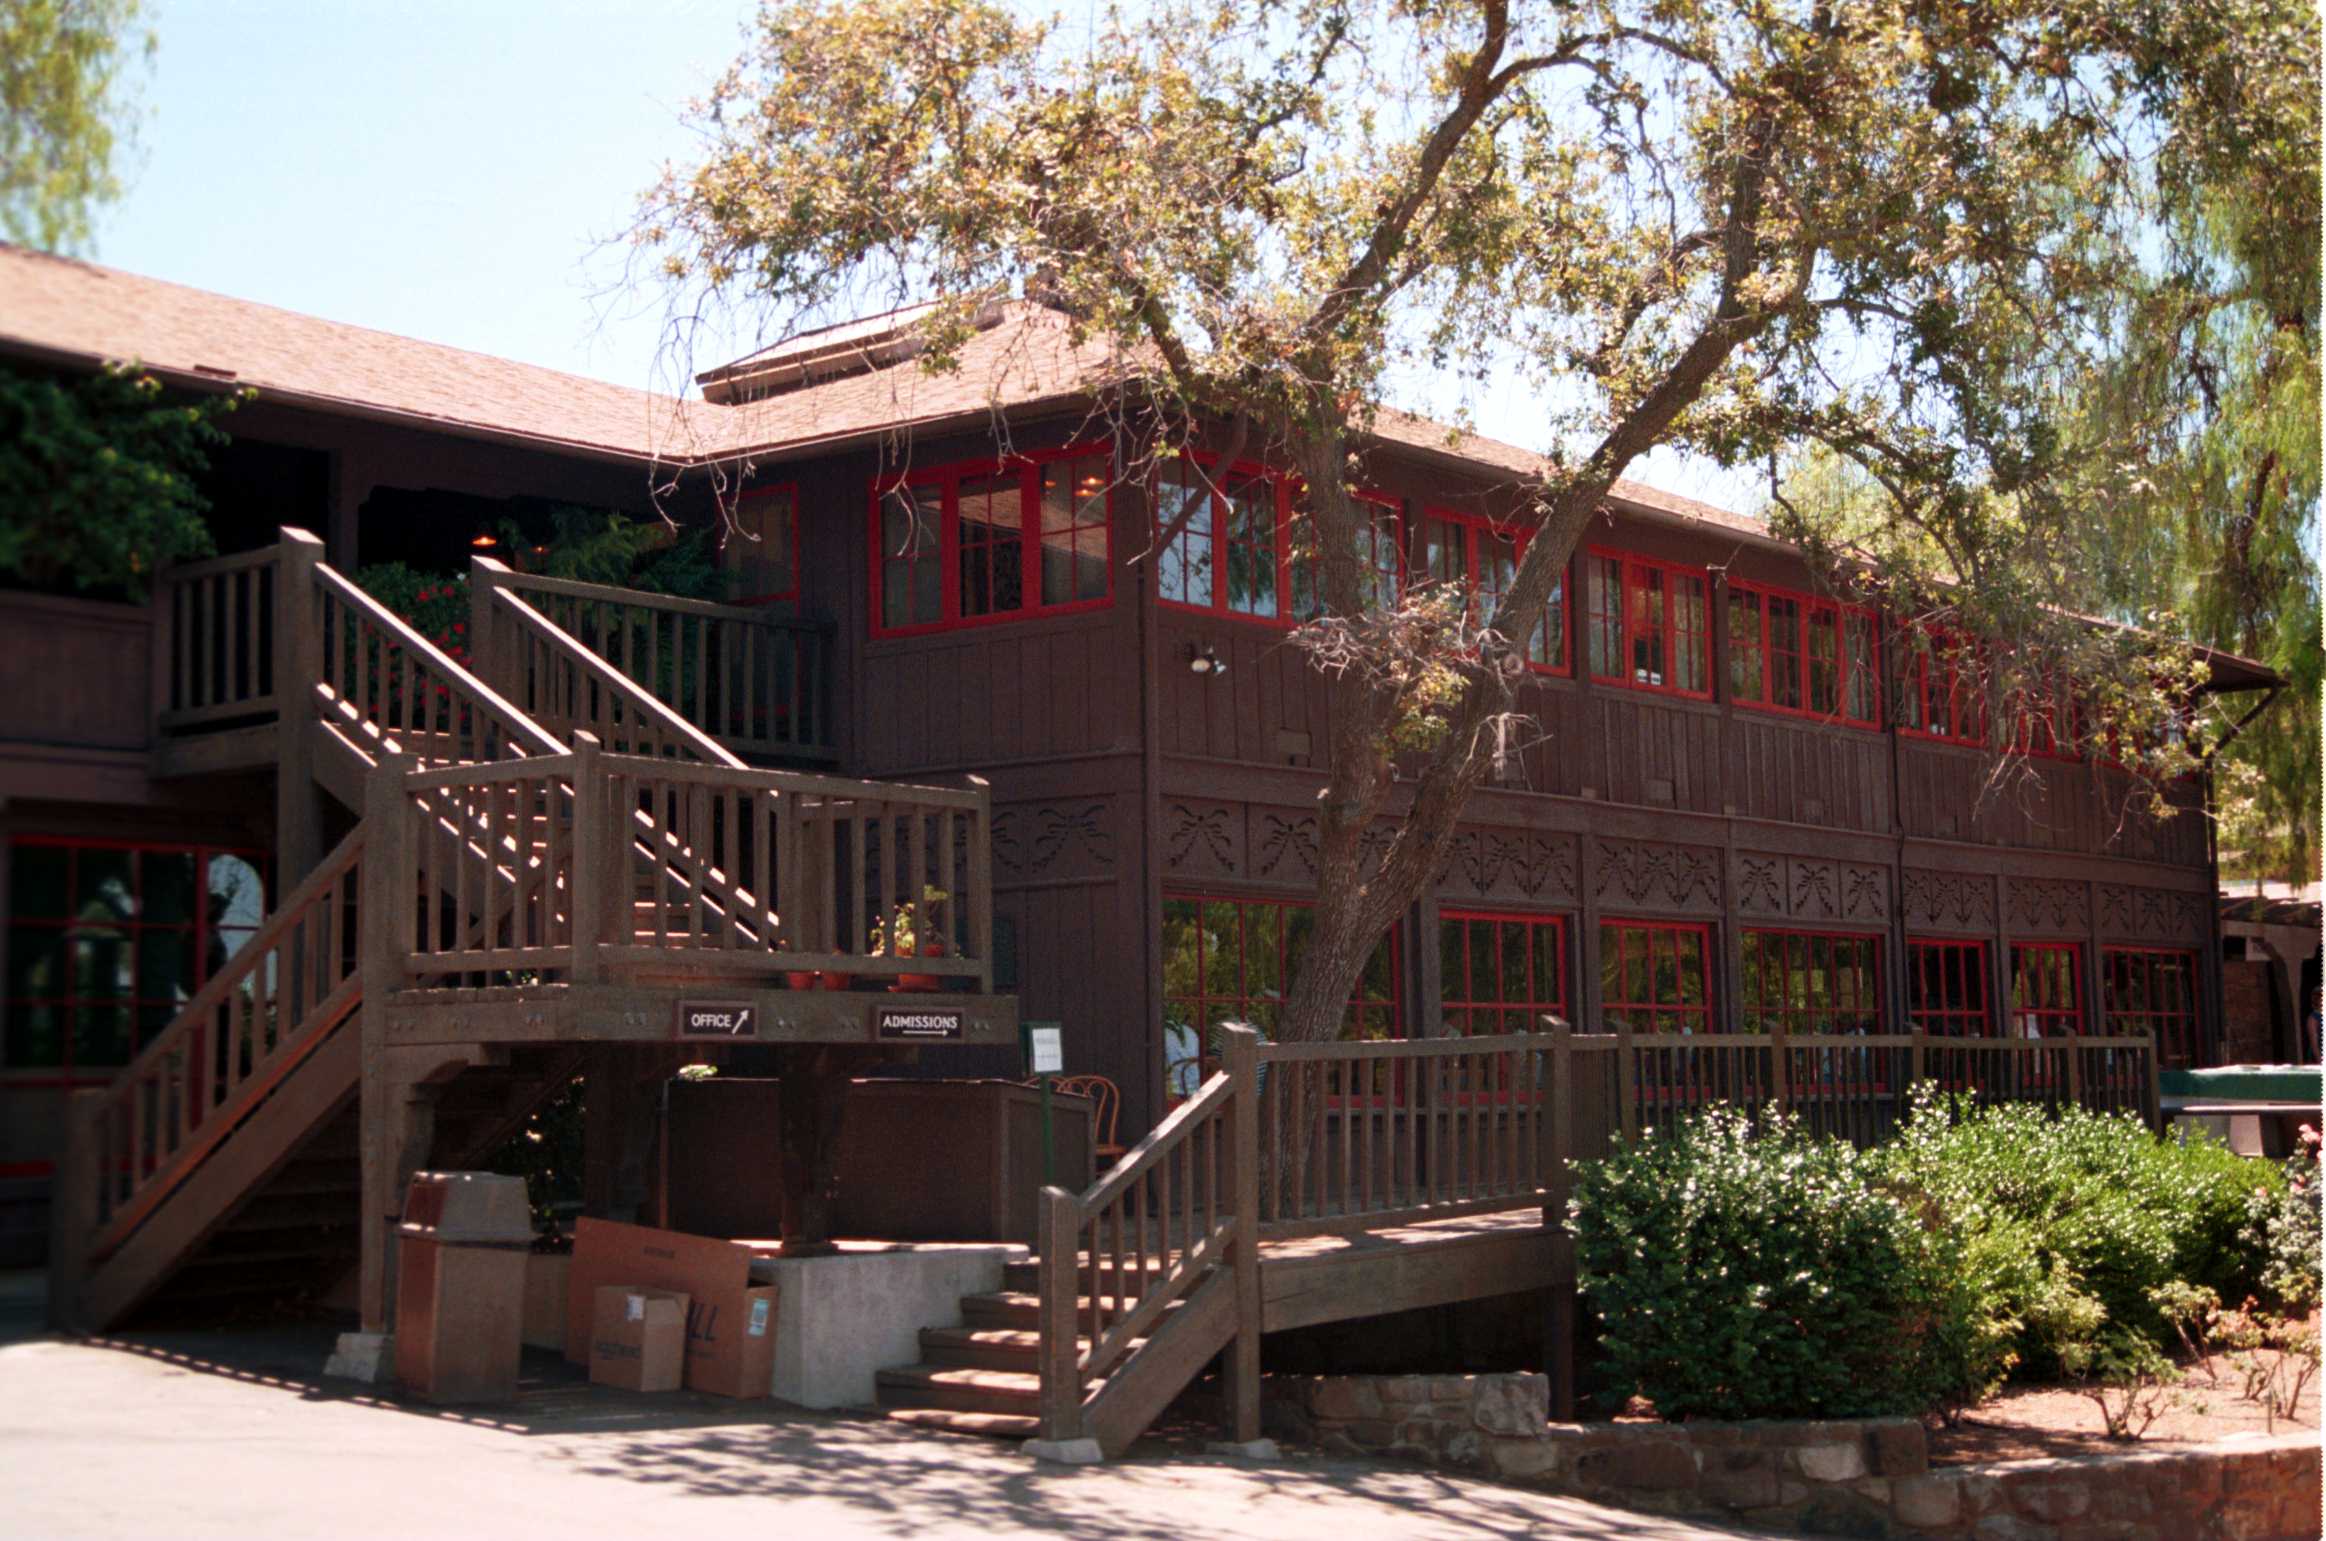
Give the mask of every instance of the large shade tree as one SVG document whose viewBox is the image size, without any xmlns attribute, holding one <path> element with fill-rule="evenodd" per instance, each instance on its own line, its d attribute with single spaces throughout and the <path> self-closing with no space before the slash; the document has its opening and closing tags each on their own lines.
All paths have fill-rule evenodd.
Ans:
<svg viewBox="0 0 2326 1541">
<path fill-rule="evenodd" d="M 1661 445 L 1772 471 L 1814 449 L 1851 495 L 1779 501 L 1780 527 L 1825 557 L 1831 579 L 1918 621 L 1941 620 L 2084 680 L 2090 729 L 2162 777 L 2187 765 L 2189 740 L 2161 731 L 2189 675 L 2188 659 L 2063 615 L 2087 594 L 2079 545 L 2099 528 L 2072 494 L 2116 443 L 2096 417 L 2069 436 L 2060 416 L 2121 352 L 2127 294 L 2170 253 L 2156 219 L 2176 166 L 2235 167 L 2258 153 L 2247 119 L 2218 111 L 2252 79 L 2314 80 L 2314 28 L 2297 0 L 1538 0 L 1159 0 L 1136 11 L 1043 23 L 981 0 L 769 0 L 742 57 L 699 108 L 702 153 L 648 194 L 635 234 L 689 314 L 746 305 L 780 330 L 879 298 L 936 300 L 921 368 L 949 368 L 980 304 L 1010 293 L 1039 294 L 1113 357 L 1121 424 L 1145 467 L 1205 434 L 1298 472 L 1327 614 L 1299 633 L 1333 692 L 1314 939 L 1280 1017 L 1284 1037 L 1331 1038 L 1369 950 L 1431 879 L 1516 710 L 1522 652 L 1584 527 L 1628 467 Z M 1421 373 L 1534 386 L 1545 462 L 1513 516 L 1533 538 L 1491 616 L 1420 585 L 1391 608 L 1371 593 L 1353 494 L 1394 383 Z M 1366 860 L 1367 833 L 1401 813 L 1385 852 Z M 2016 680 L 1991 674 L 1999 712 Z"/>
</svg>

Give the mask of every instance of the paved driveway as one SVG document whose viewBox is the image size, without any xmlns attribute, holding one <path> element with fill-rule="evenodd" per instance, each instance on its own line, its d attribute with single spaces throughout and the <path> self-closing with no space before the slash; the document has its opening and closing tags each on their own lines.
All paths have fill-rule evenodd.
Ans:
<svg viewBox="0 0 2326 1541">
<path fill-rule="evenodd" d="M 1092 1468 L 1041 1468 L 1004 1445 L 914 1431 L 872 1420 L 685 1396 L 643 1397 L 580 1386 L 550 1355 L 529 1361 L 526 1392 L 513 1407 L 459 1415 L 382 1400 L 312 1376 L 329 1336 L 297 1332 L 158 1334 L 77 1344 L 40 1337 L 0 1343 L 0 1533 L 16 1541 L 54 1537 L 552 1537 L 559 1541 L 744 1538 L 993 1536 L 1031 1533 L 1186 1541 L 1191 1537 L 1334 1538 L 1545 1536 L 1652 1540 L 1734 1534 L 1440 1474 L 1293 1455 L 1267 1464 L 1206 1457 L 1197 1445 L 1150 1442 L 1125 1461 Z"/>
</svg>

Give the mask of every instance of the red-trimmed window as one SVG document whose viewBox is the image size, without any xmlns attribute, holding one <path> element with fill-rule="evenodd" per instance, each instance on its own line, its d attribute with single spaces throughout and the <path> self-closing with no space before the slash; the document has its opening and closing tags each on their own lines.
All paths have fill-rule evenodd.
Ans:
<svg viewBox="0 0 2326 1541">
<path fill-rule="evenodd" d="M 1739 984 L 1743 1022 L 1747 1031 L 1768 1032 L 1781 1027 L 1787 1032 L 1809 1034 L 1864 1034 L 1880 1032 L 1881 1008 L 1877 939 L 1868 935 L 1774 930 L 1746 930 L 1742 937 L 1742 972 Z"/>
<path fill-rule="evenodd" d="M 732 589 L 738 603 L 764 603 L 797 599 L 800 579 L 798 501 L 795 483 L 753 489 L 742 494 L 735 504 L 728 544 Z"/>
<path fill-rule="evenodd" d="M 2084 1033 L 2085 1013 L 2081 989 L 2080 948 L 2074 943 L 2031 942 L 2012 944 L 2011 954 L 2013 982 L 2012 1035 L 2029 1038 L 2071 1037 Z"/>
<path fill-rule="evenodd" d="M 1350 498 L 1361 521 L 1355 536 L 1358 559 L 1366 574 L 1364 603 L 1375 610 L 1391 610 L 1398 604 L 1404 585 L 1403 518 L 1399 502 L 1383 494 L 1355 491 Z M 1290 575 L 1293 617 L 1302 621 L 1325 614 L 1321 559 L 1314 547 L 1317 529 L 1296 495 L 1292 514 Z"/>
<path fill-rule="evenodd" d="M 1163 549 L 1159 567 L 1160 598 L 1166 603 L 1275 623 L 1289 623 L 1290 479 L 1247 464 L 1223 469 L 1204 456 L 1189 456 L 1167 463 L 1158 477 L 1154 503 L 1159 534 L 1186 513 L 1186 524 Z"/>
<path fill-rule="evenodd" d="M 2070 693 L 2054 678 L 2010 685 L 2005 692 L 2004 710 L 2010 723 L 2008 742 L 2014 751 L 2043 758 L 2076 759 L 2075 730 Z"/>
<path fill-rule="evenodd" d="M 1601 1013 L 1608 1025 L 1645 1033 L 1705 1033 L 1717 1027 L 1711 1003 L 1709 928 L 1704 924 L 1609 920 L 1599 925 Z"/>
<path fill-rule="evenodd" d="M 2103 1016 L 2108 1034 L 2153 1034 L 2160 1066 L 2189 1067 L 2199 1063 L 2200 1041 L 2197 1001 L 2198 956 L 2192 951 L 2174 949 L 2107 948 L 2102 953 Z"/>
<path fill-rule="evenodd" d="M 1594 678 L 1697 698 L 1709 698 L 1709 580 L 1706 571 L 1592 548 L 1584 554 L 1585 626 L 1590 672 Z"/>
<path fill-rule="evenodd" d="M 266 895 L 257 852 L 211 846 L 68 840 L 19 836 L 10 847 L 6 980 L 0 1062 L 12 1070 L 118 1068 L 173 1017 L 211 975 L 254 934 L 265 913 Z"/>
<path fill-rule="evenodd" d="M 1562 917 L 1446 910 L 1440 914 L 1440 998 L 1447 1032 L 1465 1037 L 1541 1030 L 1544 1015 L 1569 1016 L 1566 951 L 1566 923 Z"/>
<path fill-rule="evenodd" d="M 1907 992 L 1909 1018 L 1916 1031 L 1951 1037 L 1989 1037 L 1994 1032 L 1985 943 L 1981 941 L 1929 940 L 1909 938 Z"/>
<path fill-rule="evenodd" d="M 1502 530 L 1487 518 L 1432 509 L 1425 513 L 1422 528 L 1421 566 L 1430 581 L 1458 585 L 1471 596 L 1471 620 L 1481 625 L 1490 619 L 1513 581 L 1528 538 L 1522 533 Z M 1540 672 L 1563 675 L 1569 672 L 1565 573 L 1556 578 L 1541 620 L 1526 640 L 1525 655 L 1530 666 Z"/>
<path fill-rule="evenodd" d="M 1910 642 L 1896 714 L 1901 728 L 1909 733 L 1952 742 L 1983 745 L 1986 738 L 1985 703 L 1971 645 L 1953 633 L 1935 632 L 1925 634 L 1919 647 Z"/>
<path fill-rule="evenodd" d="M 889 636 L 1094 608 L 1111 598 L 1111 463 L 1103 451 L 1083 449 L 931 468 L 876 484 L 873 499 L 873 635 Z"/>
<path fill-rule="evenodd" d="M 1866 609 L 1756 584 L 1733 583 L 1729 595 L 1730 696 L 1737 703 L 1870 727 L 1878 726 L 1879 702 L 1873 617 Z"/>
<path fill-rule="evenodd" d="M 1163 906 L 1163 991 L 1167 1089 L 1173 1097 L 1187 1096 L 1217 1066 L 1218 1045 L 1212 1041 L 1214 1025 L 1227 1020 L 1248 1022 L 1273 1038 L 1283 1002 L 1307 948 L 1313 925 L 1311 906 L 1289 901 L 1166 894 Z M 1397 955 L 1394 931 L 1370 955 L 1344 1019 L 1343 1038 L 1366 1041 L 1402 1037 Z"/>
</svg>

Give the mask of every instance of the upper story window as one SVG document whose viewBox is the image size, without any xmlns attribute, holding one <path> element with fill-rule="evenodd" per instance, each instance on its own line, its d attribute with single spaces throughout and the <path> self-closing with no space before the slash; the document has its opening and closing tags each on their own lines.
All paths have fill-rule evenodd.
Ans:
<svg viewBox="0 0 2326 1541">
<path fill-rule="evenodd" d="M 1729 592 L 1729 691 L 1736 703 L 1874 727 L 1880 719 L 1874 620 L 1870 610 L 1756 584 L 1734 583 Z"/>
<path fill-rule="evenodd" d="M 2004 709 L 2009 721 L 2009 745 L 2014 751 L 2045 758 L 2076 759 L 2076 720 L 2071 695 L 2056 678 L 2038 677 L 2029 682 L 2016 683 L 2007 690 Z"/>
<path fill-rule="evenodd" d="M 1325 613 L 1320 555 L 1313 523 L 1300 509 L 1296 477 L 1243 463 L 1223 469 L 1209 456 L 1189 455 L 1168 463 L 1157 477 L 1154 508 L 1157 534 L 1181 526 L 1164 547 L 1158 567 L 1159 596 L 1166 603 L 1287 625 Z M 1402 518 L 1395 499 L 1359 491 L 1351 495 L 1357 516 L 1356 553 L 1365 572 L 1366 602 L 1382 609 L 1396 605 L 1403 583 Z"/>
<path fill-rule="evenodd" d="M 799 591 L 799 540 L 797 487 L 792 483 L 749 490 L 736 501 L 726 550 L 737 603 L 763 603 L 797 599 Z"/>
<path fill-rule="evenodd" d="M 1952 632 L 1926 632 L 1922 646 L 1909 648 L 1905 661 L 1900 696 L 1896 708 L 1899 725 L 1908 732 L 1952 742 L 1983 745 L 1986 737 L 1986 712 L 1975 652 L 1969 643 Z"/>
<path fill-rule="evenodd" d="M 1403 516 L 1397 501 L 1382 494 L 1355 491 L 1350 497 L 1358 519 L 1354 547 L 1364 575 L 1364 604 L 1376 610 L 1395 609 L 1404 587 Z M 1294 619 L 1307 620 L 1326 613 L 1320 553 L 1312 549 L 1318 537 L 1313 521 L 1294 496 L 1289 572 Z"/>
<path fill-rule="evenodd" d="M 1590 673 L 1594 678 L 1703 699 L 1711 696 L 1709 664 L 1709 581 L 1706 571 L 1593 548 L 1583 555 L 1585 602 L 1584 624 Z"/>
<path fill-rule="evenodd" d="M 915 471 L 875 487 L 874 635 L 894 635 L 1093 607 L 1111 598 L 1111 462 L 1102 450 L 1068 450 L 1003 461 L 975 462 Z"/>
<path fill-rule="evenodd" d="M 10 847 L 4 1012 L 4 1063 L 11 1070 L 119 1067 L 164 1027 L 209 978 L 254 935 L 266 911 L 265 892 L 255 853 L 211 847 L 19 838 Z"/>
<path fill-rule="evenodd" d="M 1471 620 L 1481 625 L 1491 619 L 1513 580 L 1527 540 L 1520 533 L 1505 531 L 1487 519 L 1430 509 L 1423 518 L 1421 568 L 1431 581 L 1460 585 L 1471 595 Z M 1543 618 L 1525 639 L 1525 655 L 1531 667 L 1546 673 L 1563 674 L 1569 672 L 1565 573 L 1555 581 Z"/>
</svg>

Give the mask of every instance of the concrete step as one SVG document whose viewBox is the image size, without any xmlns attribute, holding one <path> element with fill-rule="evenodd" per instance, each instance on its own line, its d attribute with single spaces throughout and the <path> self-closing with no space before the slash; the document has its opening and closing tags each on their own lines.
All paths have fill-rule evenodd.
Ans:
<svg viewBox="0 0 2326 1541">
<path fill-rule="evenodd" d="M 1038 1415 L 1040 1404 L 1040 1377 L 1033 1372 L 922 1364 L 879 1370 L 875 1376 L 879 1403 L 886 1408 L 932 1408 L 971 1413 Z"/>
<path fill-rule="evenodd" d="M 945 1408 L 890 1408 L 885 1415 L 889 1420 L 917 1428 L 986 1438 L 1015 1440 L 1036 1437 L 1040 1426 L 1037 1416 L 1023 1414 L 967 1412 Z"/>
</svg>

